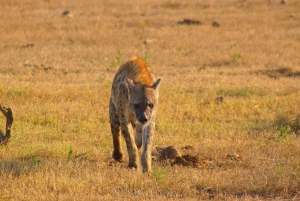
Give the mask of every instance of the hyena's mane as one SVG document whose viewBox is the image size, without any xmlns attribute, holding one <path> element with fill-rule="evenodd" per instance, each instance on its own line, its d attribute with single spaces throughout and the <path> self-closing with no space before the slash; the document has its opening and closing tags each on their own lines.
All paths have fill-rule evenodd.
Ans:
<svg viewBox="0 0 300 201">
<path fill-rule="evenodd" d="M 139 57 L 138 58 L 137 56 L 130 59 L 129 62 L 133 71 L 133 76 L 132 78 L 135 83 L 138 84 L 144 85 L 144 86 L 148 87 L 152 86 L 155 82 L 154 76 L 153 75 L 150 69 L 147 65 L 145 61 Z"/>
</svg>

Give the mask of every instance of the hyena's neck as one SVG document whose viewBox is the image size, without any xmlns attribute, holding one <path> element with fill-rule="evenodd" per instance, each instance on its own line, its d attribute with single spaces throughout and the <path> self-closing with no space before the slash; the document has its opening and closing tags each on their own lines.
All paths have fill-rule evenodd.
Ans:
<svg viewBox="0 0 300 201">
<path fill-rule="evenodd" d="M 154 75 L 151 72 L 150 68 L 149 68 L 144 60 L 138 57 L 134 57 L 130 59 L 129 64 L 130 67 L 129 67 L 132 72 L 132 78 L 136 84 L 140 84 L 144 86 L 148 87 L 153 85 L 155 81 Z"/>
</svg>

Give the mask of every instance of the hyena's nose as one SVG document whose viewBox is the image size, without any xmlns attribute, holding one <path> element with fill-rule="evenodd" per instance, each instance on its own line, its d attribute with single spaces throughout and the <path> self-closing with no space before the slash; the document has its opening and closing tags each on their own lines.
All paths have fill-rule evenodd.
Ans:
<svg viewBox="0 0 300 201">
<path fill-rule="evenodd" d="M 141 115 L 138 119 L 140 123 L 144 124 L 145 123 L 147 122 L 147 118 L 143 115 Z"/>
</svg>

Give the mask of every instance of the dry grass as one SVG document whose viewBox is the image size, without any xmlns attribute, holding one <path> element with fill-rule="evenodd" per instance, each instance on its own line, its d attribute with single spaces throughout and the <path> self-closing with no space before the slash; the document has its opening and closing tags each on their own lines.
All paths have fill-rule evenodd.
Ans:
<svg viewBox="0 0 300 201">
<path fill-rule="evenodd" d="M 0 103 L 13 109 L 15 115 L 10 144 L 0 148 L 0 200 L 188 200 L 300 200 L 300 193 L 300 100 L 300 56 L 300 20 L 298 0 L 289 0 L 286 5 L 281 5 L 279 0 L 263 1 L 258 0 L 198 1 L 122 1 L 55 1 L 12 0 L 0 2 L 0 63 Z M 125 163 L 116 163 L 110 157 L 112 143 L 108 119 L 108 101 L 112 79 L 120 64 L 134 55 L 138 55 L 146 59 L 157 75 L 163 79 L 160 90 L 161 94 L 155 139 L 155 146 L 195 147 L 192 149 L 181 149 L 182 154 L 204 158 L 208 164 L 197 167 L 175 166 L 155 160 L 153 166 L 154 172 L 150 175 L 143 175 L 140 171 L 128 170 Z M 186 18 L 202 22 L 195 25 L 177 24 Z M 61 16 L 67 9 L 73 14 L 73 18 Z M 5 126 L 4 118 L 0 117 L 1 125 Z M 216 21 L 220 26 L 212 25 Z"/>
</svg>

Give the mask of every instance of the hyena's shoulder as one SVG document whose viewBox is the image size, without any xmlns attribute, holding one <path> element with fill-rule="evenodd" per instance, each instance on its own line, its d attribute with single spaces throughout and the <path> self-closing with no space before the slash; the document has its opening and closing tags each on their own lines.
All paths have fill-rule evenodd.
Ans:
<svg viewBox="0 0 300 201">
<path fill-rule="evenodd" d="M 120 70 L 127 74 L 126 76 L 132 79 L 133 79 L 134 83 L 136 84 L 140 84 L 146 86 L 151 86 L 154 84 L 155 80 L 155 78 L 147 64 L 143 59 L 137 56 L 134 56 L 128 61 L 124 64 L 122 66 Z"/>
</svg>

